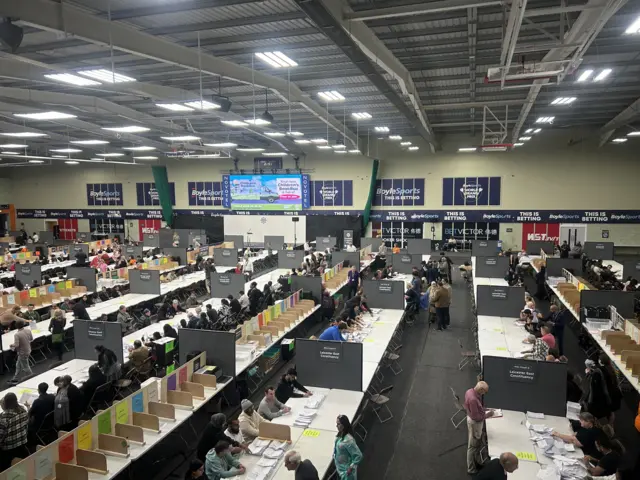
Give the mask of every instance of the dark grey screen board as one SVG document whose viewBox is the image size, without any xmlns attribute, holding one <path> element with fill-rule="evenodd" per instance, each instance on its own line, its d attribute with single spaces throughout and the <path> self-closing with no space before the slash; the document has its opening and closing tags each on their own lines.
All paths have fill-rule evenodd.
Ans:
<svg viewBox="0 0 640 480">
<path fill-rule="evenodd" d="M 540 255 L 541 249 L 548 255 L 552 255 L 554 252 L 554 248 L 555 244 L 551 241 L 538 241 L 528 240 L 527 245 L 525 250 L 527 254 L 536 255 Z"/>
<path fill-rule="evenodd" d="M 409 254 L 418 254 L 423 255 L 430 254 L 432 250 L 431 243 L 431 239 L 408 239 L 407 249 Z"/>
<path fill-rule="evenodd" d="M 194 329 L 189 329 L 181 328 L 178 330 L 179 338 L 180 364 L 184 364 L 187 360 L 187 356 L 193 352 L 201 352 L 206 351 L 207 365 L 215 365 L 221 369 L 223 375 L 235 376 L 236 359 L 235 348 L 236 337 L 235 332 L 228 332 Z"/>
<path fill-rule="evenodd" d="M 295 362 L 298 375 L 306 384 L 320 387 L 356 391 L 362 391 L 363 361 L 363 345 L 360 343 L 296 339 L 296 353 Z"/>
<path fill-rule="evenodd" d="M 372 253 L 376 253 L 378 250 L 383 241 L 383 238 L 362 237 L 360 241 L 361 247 L 362 248 L 364 248 L 370 245 L 372 246 Z"/>
<path fill-rule="evenodd" d="M 135 259 L 136 258 L 143 255 L 143 246 L 129 245 L 125 245 L 124 248 L 123 254 L 125 255 L 128 260 L 132 255 Z"/>
<path fill-rule="evenodd" d="M 319 302 L 321 301 L 322 295 L 322 278 L 319 276 L 312 277 L 304 276 L 291 276 L 291 291 L 297 291 L 301 289 L 305 291 L 310 291 L 313 298 Z"/>
<path fill-rule="evenodd" d="M 626 260 L 622 262 L 623 268 L 622 273 L 625 280 L 629 276 L 633 277 L 640 280 L 640 257 L 632 260 Z M 613 268 L 611 269 L 615 271 L 617 269 Z"/>
<path fill-rule="evenodd" d="M 492 240 L 472 240 L 472 256 L 489 256 L 496 255 L 498 251 L 498 241 Z"/>
<path fill-rule="evenodd" d="M 241 235 L 224 235 L 224 242 L 234 242 L 234 248 L 239 249 L 244 249 L 244 237 Z"/>
<path fill-rule="evenodd" d="M 399 254 L 395 254 L 387 255 L 387 262 L 390 260 L 394 271 L 398 273 L 412 273 L 414 268 L 419 268 L 421 264 L 422 260 L 422 254 L 397 253 Z"/>
<path fill-rule="evenodd" d="M 567 363 L 543 362 L 532 360 L 501 357 L 483 356 L 483 378 L 489 386 L 489 391 L 484 396 L 484 405 L 488 408 L 497 408 L 524 412 L 533 411 L 545 414 L 564 417 L 566 413 L 566 389 Z"/>
<path fill-rule="evenodd" d="M 234 248 L 214 248 L 214 264 L 217 266 L 231 266 L 235 267 L 238 263 L 238 251 Z"/>
<path fill-rule="evenodd" d="M 476 302 L 478 315 L 482 315 L 506 317 L 518 317 L 523 307 L 525 300 L 525 291 L 523 287 L 496 286 L 486 285 L 478 285 Z"/>
<path fill-rule="evenodd" d="M 81 242 L 90 242 L 91 240 L 91 232 L 76 232 L 76 240 L 77 240 Z"/>
<path fill-rule="evenodd" d="M 96 272 L 94 268 L 88 267 L 77 267 L 71 266 L 66 268 L 67 279 L 77 279 L 79 282 L 79 284 L 86 287 L 88 292 L 97 292 L 97 285 Z"/>
<path fill-rule="evenodd" d="M 85 243 L 80 243 L 78 244 L 74 244 L 70 245 L 70 259 L 75 259 L 75 255 L 80 251 L 84 252 L 87 257 L 87 263 L 89 260 L 89 245 Z"/>
<path fill-rule="evenodd" d="M 159 238 L 159 247 L 174 247 L 174 234 L 178 235 L 177 236 L 177 243 L 176 247 L 185 248 L 189 247 L 189 230 L 185 230 L 179 229 L 175 230 L 169 229 L 160 229 L 158 234 Z"/>
<path fill-rule="evenodd" d="M 288 269 L 295 268 L 300 268 L 303 261 L 305 255 L 303 250 L 278 250 L 278 268 L 284 268 Z"/>
<path fill-rule="evenodd" d="M 75 358 L 86 360 L 98 360 L 95 350 L 96 346 L 101 345 L 115 353 L 120 363 L 124 365 L 122 334 L 122 328 L 120 323 L 116 322 L 109 322 L 78 320 L 74 320 L 73 324 L 75 343 Z"/>
<path fill-rule="evenodd" d="M 210 282 L 210 298 L 225 298 L 230 295 L 237 299 L 240 291 L 244 292 L 246 280 L 243 274 L 229 273 L 224 273 L 212 272 Z"/>
<path fill-rule="evenodd" d="M 201 245 L 205 245 L 207 237 L 205 230 L 188 230 L 188 246 L 194 246 L 196 240 Z"/>
<path fill-rule="evenodd" d="M 349 267 L 355 265 L 358 270 L 360 265 L 360 255 L 359 251 L 355 252 L 337 251 L 331 253 L 331 263 L 333 267 L 341 262 L 344 262 L 344 267 Z"/>
<path fill-rule="evenodd" d="M 337 239 L 338 238 L 329 236 L 330 237 L 316 237 L 316 249 L 319 251 L 323 251 L 327 249 L 328 248 L 333 248 L 337 243 Z"/>
<path fill-rule="evenodd" d="M 20 280 L 24 285 L 32 285 L 35 279 L 40 284 L 42 284 L 41 266 L 36 264 L 27 263 L 21 264 L 16 262 L 15 272 L 15 276 L 16 280 Z"/>
<path fill-rule="evenodd" d="M 264 241 L 263 239 L 265 249 L 274 250 L 279 250 L 283 248 L 285 241 L 285 236 L 264 236 Z"/>
<path fill-rule="evenodd" d="M 476 258 L 475 269 L 476 267 L 475 275 L 476 277 L 491 278 L 504 278 L 509 268 L 509 260 L 507 257 L 493 256 L 480 256 Z"/>
<path fill-rule="evenodd" d="M 53 232 L 49 231 L 40 231 L 39 234 L 39 242 L 37 243 L 47 243 L 45 244 L 53 245 L 54 241 L 54 237 Z"/>
<path fill-rule="evenodd" d="M 562 276 L 562 269 L 566 269 L 570 271 L 575 275 L 579 276 L 583 274 L 582 265 L 582 259 L 558 258 L 547 257 L 546 262 L 546 271 L 547 277 L 558 277 Z"/>
<path fill-rule="evenodd" d="M 179 259 L 178 261 L 179 265 L 186 265 L 187 261 L 187 249 L 179 247 L 162 247 L 161 250 L 165 256 L 170 257 L 175 257 Z"/>
<path fill-rule="evenodd" d="M 143 246 L 147 247 L 151 247 L 155 248 L 160 246 L 159 241 L 159 234 L 155 233 L 151 233 L 149 234 L 145 233 L 144 235 L 143 233 Z"/>
<path fill-rule="evenodd" d="M 406 289 L 405 281 L 383 280 L 363 280 L 363 288 L 368 306 L 372 308 L 405 309 L 404 293 Z"/>
<path fill-rule="evenodd" d="M 150 294 L 159 295 L 161 294 L 160 279 L 160 272 L 157 270 L 145 270 L 129 269 L 130 293 L 143 294 Z"/>
<path fill-rule="evenodd" d="M 622 317 L 626 319 L 630 319 L 634 318 L 634 292 L 625 292 L 618 290 L 589 290 L 585 289 L 580 292 L 580 313 L 581 321 L 585 321 L 584 308 L 592 306 L 614 306 Z"/>
<path fill-rule="evenodd" d="M 588 241 L 584 243 L 583 249 L 583 253 L 590 258 L 594 259 L 609 260 L 614 260 L 614 242 L 592 242 Z"/>
</svg>

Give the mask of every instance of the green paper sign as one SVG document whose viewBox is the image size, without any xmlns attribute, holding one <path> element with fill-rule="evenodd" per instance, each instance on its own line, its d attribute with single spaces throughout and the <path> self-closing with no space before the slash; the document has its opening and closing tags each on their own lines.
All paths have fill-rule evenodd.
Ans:
<svg viewBox="0 0 640 480">
<path fill-rule="evenodd" d="M 98 415 L 98 434 L 112 434 L 111 419 L 111 410 L 108 410 Z"/>
</svg>

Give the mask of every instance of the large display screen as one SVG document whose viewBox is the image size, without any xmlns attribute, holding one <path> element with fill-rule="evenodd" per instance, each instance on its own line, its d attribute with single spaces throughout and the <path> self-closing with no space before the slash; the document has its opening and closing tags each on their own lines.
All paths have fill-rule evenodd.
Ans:
<svg viewBox="0 0 640 480">
<path fill-rule="evenodd" d="M 302 210 L 303 200 L 302 175 L 231 175 L 229 179 L 230 185 L 230 206 L 232 210 L 259 210 L 282 211 L 295 211 Z"/>
</svg>

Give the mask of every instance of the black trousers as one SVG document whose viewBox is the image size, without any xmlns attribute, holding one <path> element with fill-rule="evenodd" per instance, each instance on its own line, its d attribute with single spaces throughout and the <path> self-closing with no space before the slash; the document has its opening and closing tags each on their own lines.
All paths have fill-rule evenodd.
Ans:
<svg viewBox="0 0 640 480">
<path fill-rule="evenodd" d="M 64 348 L 64 343 L 62 342 L 56 342 L 51 344 L 56 353 L 58 357 L 58 360 L 62 360 L 63 356 Z"/>
<path fill-rule="evenodd" d="M 556 345 L 558 349 L 560 355 L 563 355 L 564 351 L 563 347 L 564 337 L 564 327 L 560 328 L 556 327 L 554 329 L 554 334 L 556 338 Z"/>
<path fill-rule="evenodd" d="M 441 329 L 449 325 L 450 321 L 449 316 L 449 307 L 436 307 L 437 327 Z"/>
<path fill-rule="evenodd" d="M 0 451 L 0 471 L 3 471 L 7 469 L 11 466 L 11 461 L 15 458 L 21 458 L 23 459 L 30 455 L 25 445 L 18 447 L 13 449 Z"/>
</svg>

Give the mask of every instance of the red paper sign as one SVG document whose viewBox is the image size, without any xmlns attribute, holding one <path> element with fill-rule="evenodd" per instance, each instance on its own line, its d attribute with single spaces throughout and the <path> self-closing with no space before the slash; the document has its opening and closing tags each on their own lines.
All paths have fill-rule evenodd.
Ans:
<svg viewBox="0 0 640 480">
<path fill-rule="evenodd" d="M 70 434 L 65 437 L 58 442 L 59 448 L 59 461 L 62 463 L 69 463 L 73 461 L 74 457 L 75 444 L 74 434 Z"/>
<path fill-rule="evenodd" d="M 185 366 L 178 371 L 179 381 L 179 385 L 182 385 L 183 383 L 188 381 L 187 374 L 187 366 Z"/>
</svg>

